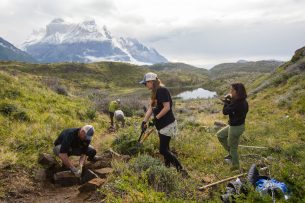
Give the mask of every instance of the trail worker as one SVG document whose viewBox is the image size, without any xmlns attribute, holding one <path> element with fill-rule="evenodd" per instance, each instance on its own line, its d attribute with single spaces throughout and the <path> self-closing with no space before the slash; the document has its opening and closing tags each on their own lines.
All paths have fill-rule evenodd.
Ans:
<svg viewBox="0 0 305 203">
<path fill-rule="evenodd" d="M 141 125 L 142 131 L 145 131 L 147 127 L 147 124 L 152 114 L 155 116 L 153 122 L 158 132 L 160 143 L 159 151 L 163 155 L 166 167 L 170 167 L 171 163 L 175 167 L 177 171 L 182 173 L 184 175 L 188 175 L 186 171 L 176 157 L 170 150 L 169 144 L 172 137 L 176 135 L 177 131 L 177 122 L 174 116 L 172 108 L 172 99 L 170 93 L 166 87 L 162 84 L 160 80 L 155 73 L 150 72 L 144 75 L 144 79 L 139 83 L 145 85 L 151 92 L 151 100 L 143 121 Z"/>
<path fill-rule="evenodd" d="M 116 99 L 115 101 L 111 101 L 109 104 L 109 108 L 108 108 L 111 124 L 111 126 L 110 127 L 114 129 L 114 119 L 113 121 L 114 116 L 114 112 L 119 109 L 120 103 L 121 103 L 120 99 Z"/>
<path fill-rule="evenodd" d="M 117 129 L 119 125 L 120 122 L 121 124 L 122 125 L 120 126 L 125 127 L 125 118 L 124 114 L 122 110 L 117 110 L 114 112 L 114 116 Z"/>
<path fill-rule="evenodd" d="M 240 136 L 242 135 L 245 130 L 245 121 L 248 110 L 248 103 L 246 99 L 247 97 L 246 89 L 242 83 L 235 83 L 231 85 L 230 94 L 227 95 L 223 101 L 224 102 L 223 111 L 223 115 L 229 115 L 229 125 L 217 132 L 218 139 L 224 148 L 229 154 L 225 158 L 226 162 L 232 163 L 231 170 L 239 170 L 240 168 L 238 152 L 238 148 Z"/>
<path fill-rule="evenodd" d="M 55 141 L 54 143 L 55 147 L 53 149 L 54 154 L 60 158 L 65 166 L 71 170 L 75 175 L 75 176 L 80 177 L 82 172 L 82 169 L 85 163 L 87 155 L 88 157 L 88 161 L 95 161 L 96 159 L 95 154 L 96 156 L 96 151 L 90 143 L 94 134 L 94 129 L 92 125 L 86 125 L 80 128 L 71 128 L 63 130 Z M 73 165 L 69 159 L 70 155 L 80 156 L 79 163 L 79 167 L 78 169 Z"/>
</svg>

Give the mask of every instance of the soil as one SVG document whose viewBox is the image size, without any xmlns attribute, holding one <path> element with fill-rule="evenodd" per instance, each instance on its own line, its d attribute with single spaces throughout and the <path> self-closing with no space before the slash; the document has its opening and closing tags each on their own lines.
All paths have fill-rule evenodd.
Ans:
<svg viewBox="0 0 305 203">
<path fill-rule="evenodd" d="M 62 187 L 58 185 L 53 184 L 50 180 L 46 179 L 43 175 L 37 175 L 39 170 L 40 169 L 35 169 L 32 171 L 26 170 L 19 166 L 7 166 L 4 168 L 0 169 L 0 203 L 40 203 L 59 203 L 63 202 L 65 203 L 94 202 L 103 202 L 105 196 L 100 193 L 96 191 L 84 193 L 80 193 L 78 189 L 81 185 L 76 185 L 68 187 Z M 104 134 L 99 135 L 98 143 L 105 139 L 109 140 L 111 136 L 107 133 L 102 133 Z"/>
</svg>

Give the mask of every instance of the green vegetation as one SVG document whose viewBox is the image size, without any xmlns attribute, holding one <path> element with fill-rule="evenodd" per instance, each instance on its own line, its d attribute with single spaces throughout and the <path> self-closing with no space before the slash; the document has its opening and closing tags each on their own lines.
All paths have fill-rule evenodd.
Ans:
<svg viewBox="0 0 305 203">
<path fill-rule="evenodd" d="M 202 184 L 202 178 L 209 178 L 212 182 L 233 175 L 228 166 L 222 160 L 226 154 L 215 135 L 214 121 L 226 122 L 227 118 L 221 114 L 222 104 L 216 99 L 181 101 L 176 99 L 174 109 L 179 127 L 179 135 L 171 141 L 171 150 L 176 154 L 191 176 L 188 180 L 184 178 L 172 168 L 164 167 L 158 147 L 159 142 L 157 134 L 153 133 L 141 146 L 136 142 L 140 132 L 142 105 L 147 104 L 148 92 L 136 83 L 148 69 L 127 64 L 118 63 L 70 64 L 50 64 L 38 65 L 8 62 L 1 62 L 0 67 L 0 122 L 0 146 L 0 172 L 7 170 L 7 166 L 23 166 L 30 171 L 37 167 L 37 157 L 39 152 L 51 152 L 52 143 L 63 128 L 80 126 L 89 123 L 95 127 L 96 133 L 93 143 L 100 152 L 110 147 L 119 153 L 132 155 L 130 162 L 113 161 L 112 166 L 115 170 L 113 174 L 107 178 L 107 183 L 98 190 L 100 194 L 105 194 L 105 202 L 219 202 L 219 195 L 225 191 L 225 183 L 202 192 L 195 189 Z M 252 164 L 262 161 L 269 166 L 273 178 L 286 183 L 291 193 L 291 197 L 288 202 L 305 202 L 305 159 L 305 73 L 302 68 L 304 56 L 284 64 L 273 73 L 253 73 L 223 76 L 223 80 L 206 81 L 207 75 L 203 74 L 192 77 L 193 73 L 174 72 L 163 70 L 159 73 L 166 85 L 173 84 L 178 80 L 180 84 L 194 85 L 207 84 L 212 89 L 225 94 L 228 90 L 231 82 L 243 81 L 251 95 L 248 98 L 250 109 L 246 122 L 246 130 L 241 139 L 241 145 L 267 146 L 267 150 L 248 149 L 244 148 L 239 149 L 242 168 L 247 171 Z M 105 113 L 107 102 L 117 97 L 121 98 L 125 112 L 129 112 L 126 127 L 111 135 L 113 139 L 105 141 L 99 139 L 106 134 L 109 120 Z M 251 188 L 249 195 L 238 197 L 237 202 L 271 202 L 271 196 L 262 197 Z M 2 187 L 0 179 L 0 197 L 4 197 L 9 189 Z M 178 75 L 175 82 L 170 82 Z"/>
</svg>

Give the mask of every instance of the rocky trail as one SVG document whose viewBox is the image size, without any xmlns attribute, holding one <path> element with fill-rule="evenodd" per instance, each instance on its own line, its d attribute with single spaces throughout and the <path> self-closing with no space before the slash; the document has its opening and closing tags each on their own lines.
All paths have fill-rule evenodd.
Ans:
<svg viewBox="0 0 305 203">
<path fill-rule="evenodd" d="M 43 153 L 39 155 L 38 162 L 41 164 L 42 168 L 37 168 L 30 171 L 18 166 L 7 166 L 0 171 L 0 181 L 4 188 L 8 189 L 6 196 L 0 199 L 0 202 L 14 203 L 33 202 L 41 203 L 82 202 L 102 202 L 105 196 L 97 191 L 96 190 L 98 187 L 107 182 L 107 176 L 112 173 L 111 162 L 114 160 L 128 161 L 130 157 L 128 156 L 118 154 L 111 149 L 109 149 L 100 154 L 98 161 L 94 162 L 88 162 L 84 167 L 81 179 L 77 178 L 69 171 L 60 166 L 57 160 L 54 159 L 53 155 Z M 113 135 L 106 132 L 98 136 L 98 144 L 105 140 L 110 140 Z M 78 159 L 71 159 L 77 163 Z"/>
</svg>

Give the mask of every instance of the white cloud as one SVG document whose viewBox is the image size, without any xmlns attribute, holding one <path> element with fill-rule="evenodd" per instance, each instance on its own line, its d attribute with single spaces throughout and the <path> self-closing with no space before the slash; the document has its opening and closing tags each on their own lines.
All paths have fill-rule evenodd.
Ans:
<svg viewBox="0 0 305 203">
<path fill-rule="evenodd" d="M 165 56 L 171 60 L 184 61 L 194 64 L 210 64 L 242 58 L 247 59 L 261 59 L 270 58 L 288 59 L 294 50 L 305 45 L 305 40 L 303 36 L 305 32 L 305 1 L 299 0 L 220 0 L 131 0 L 68 0 L 64 1 L 56 0 L 2 0 L 0 6 L 0 36 L 15 44 L 20 44 L 35 29 L 43 27 L 53 19 L 59 17 L 74 21 L 79 21 L 90 18 L 95 20 L 100 26 L 107 25 L 110 31 L 117 36 L 128 36 L 137 38 L 144 43 L 154 47 Z"/>
</svg>

